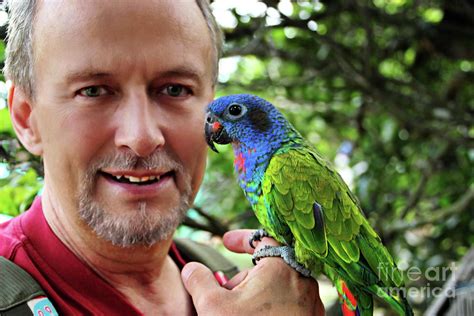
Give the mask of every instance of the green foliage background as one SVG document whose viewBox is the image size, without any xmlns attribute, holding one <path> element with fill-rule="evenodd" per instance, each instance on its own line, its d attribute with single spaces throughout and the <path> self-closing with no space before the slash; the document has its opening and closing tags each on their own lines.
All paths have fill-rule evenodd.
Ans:
<svg viewBox="0 0 474 316">
<path fill-rule="evenodd" d="M 400 0 L 346 1 L 267 1 L 259 1 L 251 10 L 214 0 L 213 7 L 224 27 L 226 42 L 223 65 L 228 71 L 221 74 L 218 95 L 246 92 L 267 98 L 279 107 L 293 124 L 348 178 L 367 216 L 397 259 L 401 268 L 417 267 L 424 271 L 430 267 L 444 267 L 460 259 L 474 242 L 473 197 L 474 123 L 474 6 L 467 1 L 428 1 Z M 233 176 L 231 148 L 220 147 L 221 155 L 210 153 L 207 172 L 202 189 L 180 233 L 193 235 L 197 229 L 218 237 L 230 228 L 258 226 Z M 25 210 L 41 186 L 41 162 L 24 151 L 15 140 L 6 107 L 0 110 L 0 154 L 3 158 L 3 169 L 8 165 L 9 172 L 0 169 L 0 212 L 13 216 Z M 431 298 L 422 296 L 413 298 L 415 307 L 424 311 Z M 410 286 L 422 286 L 429 281 L 422 277 L 411 281 Z M 4 43 L 0 43 L 0 56 L 3 60 Z M 0 91 L 6 98 L 3 82 Z"/>
</svg>

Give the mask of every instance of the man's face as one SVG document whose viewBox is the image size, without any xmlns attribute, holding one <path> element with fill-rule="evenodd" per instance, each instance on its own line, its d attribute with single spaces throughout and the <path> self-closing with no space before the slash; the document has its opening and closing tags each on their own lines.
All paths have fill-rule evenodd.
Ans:
<svg viewBox="0 0 474 316">
<path fill-rule="evenodd" d="M 149 243 L 168 237 L 182 217 L 187 206 L 196 194 L 204 172 L 206 148 L 202 130 L 204 123 L 204 108 L 213 99 L 212 72 L 213 59 L 211 43 L 206 23 L 194 1 L 132 1 L 83 1 L 44 1 L 40 3 L 34 30 L 35 80 L 35 100 L 32 113 L 41 139 L 45 169 L 45 190 L 65 215 L 76 221 L 80 216 L 103 237 L 119 244 Z"/>
</svg>

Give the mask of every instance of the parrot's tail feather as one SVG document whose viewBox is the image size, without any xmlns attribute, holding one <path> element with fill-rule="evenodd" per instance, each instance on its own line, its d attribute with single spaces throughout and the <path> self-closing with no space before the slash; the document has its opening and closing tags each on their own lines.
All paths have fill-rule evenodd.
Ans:
<svg viewBox="0 0 474 316">
<path fill-rule="evenodd" d="M 393 295 L 389 294 L 377 285 L 372 285 L 364 288 L 370 292 L 370 293 L 354 288 L 352 292 L 347 285 L 342 279 L 338 279 L 335 285 L 338 293 L 341 304 L 342 314 L 345 316 L 373 316 L 373 299 L 372 295 L 376 296 L 388 304 L 401 316 L 412 316 L 414 315 L 410 305 L 407 300 L 402 291 Z"/>
<path fill-rule="evenodd" d="M 354 310 L 350 310 L 347 304 L 343 303 L 342 304 L 341 308 L 342 310 L 342 315 L 345 316 L 358 316 L 360 315 L 357 308 L 356 308 L 355 312 Z"/>
<path fill-rule="evenodd" d="M 344 316 L 372 316 L 373 312 L 373 301 L 372 296 L 364 293 L 358 293 L 355 296 L 343 280 L 339 279 L 336 284 L 336 288 L 338 292 L 341 305 L 342 312 Z"/>
<path fill-rule="evenodd" d="M 407 297 L 403 297 L 402 300 L 402 304 L 405 310 L 405 315 L 408 316 L 414 316 L 414 313 L 412 309 L 410 304 L 409 304 L 407 299 L 405 298 Z"/>
<path fill-rule="evenodd" d="M 403 291 L 401 291 L 395 295 L 390 295 L 387 293 L 380 287 L 376 285 L 371 285 L 373 286 L 368 287 L 369 291 L 384 301 L 392 307 L 399 315 L 404 316 L 414 316 L 413 311 L 405 296 Z"/>
</svg>

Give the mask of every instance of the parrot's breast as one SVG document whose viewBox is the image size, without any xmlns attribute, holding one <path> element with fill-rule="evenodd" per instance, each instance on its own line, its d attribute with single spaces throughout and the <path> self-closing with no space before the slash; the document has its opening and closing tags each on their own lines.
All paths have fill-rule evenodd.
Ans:
<svg viewBox="0 0 474 316">
<path fill-rule="evenodd" d="M 258 162 L 254 155 L 250 154 L 244 155 L 246 154 L 239 153 L 236 157 L 234 164 L 235 169 L 238 175 L 239 184 L 250 203 L 254 206 L 257 202 L 262 193 L 261 188 L 261 182 L 266 168 L 269 162 L 265 161 Z"/>
</svg>

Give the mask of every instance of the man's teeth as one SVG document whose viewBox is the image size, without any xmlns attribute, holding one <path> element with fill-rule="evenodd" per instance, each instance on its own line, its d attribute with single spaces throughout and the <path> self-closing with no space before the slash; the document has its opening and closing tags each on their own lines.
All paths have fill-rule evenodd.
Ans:
<svg viewBox="0 0 474 316">
<path fill-rule="evenodd" d="M 122 177 L 126 179 L 130 182 L 134 183 L 138 183 L 142 182 L 158 180 L 160 179 L 160 176 L 152 176 L 138 177 L 123 175 L 119 175 L 117 176 L 113 176 L 118 180 L 120 180 Z"/>
</svg>

